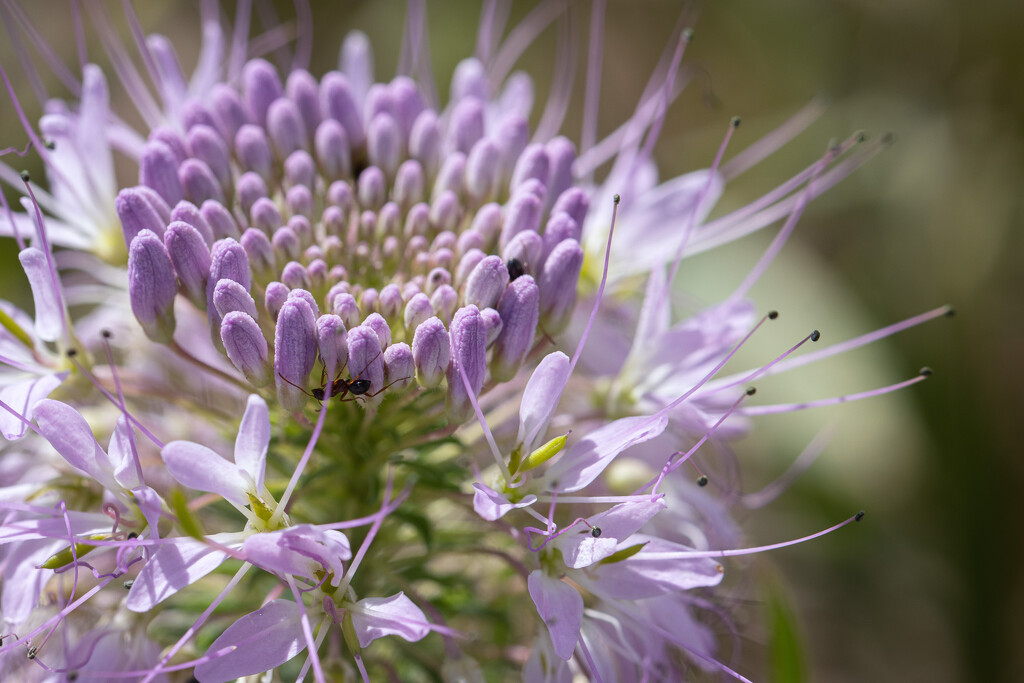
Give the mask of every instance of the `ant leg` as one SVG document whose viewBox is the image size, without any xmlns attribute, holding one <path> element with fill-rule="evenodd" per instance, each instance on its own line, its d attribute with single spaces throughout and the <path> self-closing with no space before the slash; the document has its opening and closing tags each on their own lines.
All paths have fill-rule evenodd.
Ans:
<svg viewBox="0 0 1024 683">
<path fill-rule="evenodd" d="M 313 398 L 322 404 L 316 397 L 315 395 L 309 392 L 309 391 L 289 380 L 280 373 L 278 373 L 278 376 L 287 383 L 292 386 L 299 389 L 307 396 Z"/>
<path fill-rule="evenodd" d="M 388 384 L 376 392 L 372 393 L 367 393 L 356 396 L 349 400 L 355 400 L 361 397 L 371 398 L 376 396 L 382 393 L 396 383 L 399 382 L 410 379 L 412 379 L 412 376 L 408 376 L 406 377 L 397 379 Z"/>
</svg>

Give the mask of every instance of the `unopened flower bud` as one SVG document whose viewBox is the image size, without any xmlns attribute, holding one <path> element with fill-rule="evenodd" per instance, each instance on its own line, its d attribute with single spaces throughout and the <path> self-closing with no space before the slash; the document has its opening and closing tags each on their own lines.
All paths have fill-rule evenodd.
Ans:
<svg viewBox="0 0 1024 683">
<path fill-rule="evenodd" d="M 350 329 L 358 325 L 361 315 L 360 309 L 354 297 L 348 293 L 339 293 L 333 298 L 332 305 L 332 309 L 333 313 L 339 316 L 345 323 L 346 327 Z"/>
<path fill-rule="evenodd" d="M 301 185 L 310 190 L 315 189 L 316 177 L 316 165 L 310 154 L 303 149 L 293 151 L 284 161 L 284 178 L 286 184 L 292 186 Z"/>
<path fill-rule="evenodd" d="M 430 296 L 431 304 L 434 310 L 435 314 L 446 320 L 450 320 L 458 303 L 458 294 L 454 288 L 449 285 L 442 285 L 435 290 Z"/>
<path fill-rule="evenodd" d="M 330 72 L 322 78 L 320 88 L 321 108 L 325 117 L 333 118 L 343 126 L 353 149 L 361 149 L 364 144 L 364 132 L 361 113 L 347 77 L 339 72 Z"/>
<path fill-rule="evenodd" d="M 382 350 L 377 332 L 366 326 L 361 325 L 349 330 L 348 336 L 349 358 L 349 372 L 351 377 L 366 380 L 370 383 L 366 394 L 371 394 L 381 391 L 385 385 L 385 375 Z"/>
<path fill-rule="evenodd" d="M 510 193 L 515 193 L 518 187 L 529 179 L 535 179 L 546 185 L 548 180 L 549 172 L 549 159 L 543 145 L 534 143 L 527 146 L 519 157 L 512 175 L 509 189 Z"/>
<path fill-rule="evenodd" d="M 465 179 L 466 155 L 460 152 L 454 152 L 446 156 L 437 174 L 431 193 L 431 203 L 436 204 L 438 198 L 445 192 L 449 192 L 458 197 L 463 191 Z"/>
<path fill-rule="evenodd" d="M 320 123 L 316 130 L 314 141 L 314 149 L 321 173 L 328 181 L 332 181 L 351 176 L 352 171 L 351 152 L 349 148 L 349 142 L 344 128 L 338 121 L 329 118 Z"/>
<path fill-rule="evenodd" d="M 194 204 L 200 204 L 209 199 L 224 203 L 224 195 L 220 185 L 209 166 L 199 159 L 189 158 L 179 166 L 178 173 L 185 197 Z"/>
<path fill-rule="evenodd" d="M 440 127 L 436 113 L 432 110 L 426 109 L 418 115 L 414 123 L 409 139 L 409 155 L 421 164 L 427 179 L 434 177 L 439 168 L 441 156 L 441 141 L 442 137 Z"/>
<path fill-rule="evenodd" d="M 392 337 L 390 328 L 386 320 L 377 312 L 369 314 L 363 322 L 361 326 L 371 329 L 377 334 L 380 344 L 381 349 L 386 349 L 391 345 Z"/>
<path fill-rule="evenodd" d="M 395 120 L 391 115 L 385 112 L 374 114 L 367 128 L 367 155 L 371 164 L 381 169 L 387 177 L 393 178 L 402 160 L 403 147 L 401 137 L 401 133 Z"/>
<path fill-rule="evenodd" d="M 290 227 L 285 226 L 280 228 L 273 232 L 273 236 L 271 242 L 276 254 L 282 259 L 294 261 L 300 257 L 301 253 L 301 243 L 298 237 Z"/>
<path fill-rule="evenodd" d="M 139 192 L 155 211 L 165 225 L 172 220 L 170 207 L 167 203 L 156 191 L 149 187 L 144 185 L 137 185 L 134 189 Z"/>
<path fill-rule="evenodd" d="M 218 131 L 209 125 L 197 125 L 189 130 L 186 137 L 188 145 L 194 157 L 204 162 L 211 171 L 222 189 L 228 189 L 233 181 L 231 166 L 230 153 Z"/>
<path fill-rule="evenodd" d="M 558 211 L 552 215 L 546 224 L 542 238 L 543 242 L 543 247 L 541 251 L 539 265 L 543 262 L 554 248 L 563 240 L 568 239 L 579 241 L 581 234 L 580 226 L 566 211 Z"/>
<path fill-rule="evenodd" d="M 551 212 L 553 216 L 562 210 L 566 213 L 575 221 L 578 226 L 583 226 L 589 207 L 589 200 L 585 191 L 580 188 L 573 187 L 566 190 L 557 198 Z"/>
<path fill-rule="evenodd" d="M 457 421 L 465 418 L 469 415 L 470 403 L 466 388 L 475 396 L 479 394 L 482 388 L 486 373 L 486 325 L 476 306 L 470 305 L 461 308 L 457 311 L 451 325 L 451 362 L 447 371 L 448 389 L 448 406 Z M 462 378 L 463 371 L 467 381 Z"/>
<path fill-rule="evenodd" d="M 181 117 L 184 125 L 184 129 L 188 132 L 197 127 L 204 126 L 211 128 L 217 128 L 217 122 L 212 112 L 199 100 L 193 98 L 187 100 L 181 108 Z"/>
<path fill-rule="evenodd" d="M 434 315 L 433 308 L 427 295 L 420 293 L 415 293 L 409 300 L 405 307 L 403 318 L 404 325 L 407 332 L 413 332 L 426 320 Z"/>
<path fill-rule="evenodd" d="M 348 358 L 347 327 L 339 316 L 332 314 L 326 314 L 319 317 L 316 322 L 317 344 L 321 360 L 329 377 L 333 378 L 347 363 Z"/>
<path fill-rule="evenodd" d="M 295 412 L 301 411 L 306 403 L 305 387 L 316 359 L 317 345 L 314 313 L 303 299 L 290 299 L 283 304 L 278 317 L 275 329 L 275 353 L 274 366 L 277 396 L 280 403 L 285 409 Z"/>
<path fill-rule="evenodd" d="M 540 200 L 531 193 L 516 193 L 506 206 L 504 220 L 501 231 L 499 245 L 503 248 L 516 235 L 524 231 L 539 231 L 542 205 Z"/>
<path fill-rule="evenodd" d="M 209 98 L 213 111 L 215 112 L 225 139 L 229 141 L 233 140 L 238 130 L 249 121 L 240 98 L 234 88 L 218 82 L 211 89 Z"/>
<path fill-rule="evenodd" d="M 255 301 L 249 293 L 237 282 L 227 279 L 221 279 L 214 287 L 213 301 L 218 314 L 222 317 L 232 311 L 242 311 L 254 319 L 258 317 Z"/>
<path fill-rule="evenodd" d="M 143 230 L 149 230 L 158 236 L 163 234 L 166 225 L 160 218 L 157 212 L 150 204 L 143 195 L 133 188 L 127 188 L 120 191 L 115 201 L 115 208 L 122 225 L 126 244 L 131 244 L 136 236 Z"/>
<path fill-rule="evenodd" d="M 484 135 L 484 108 L 483 101 L 475 97 L 466 97 L 457 101 L 451 113 L 450 123 L 448 128 L 449 134 L 448 146 L 451 150 L 468 154 L 473 147 Z"/>
<path fill-rule="evenodd" d="M 489 100 L 489 90 L 487 72 L 480 60 L 471 57 L 464 59 L 458 63 L 453 74 L 450 94 L 452 102 L 457 102 L 469 96 L 483 101 Z"/>
<path fill-rule="evenodd" d="M 284 304 L 288 299 L 290 290 L 287 286 L 278 281 L 274 281 L 267 284 L 265 295 L 265 307 L 272 320 L 276 323 L 281 309 Z"/>
<path fill-rule="evenodd" d="M 273 276 L 277 269 L 276 257 L 272 244 L 264 232 L 255 228 L 249 228 L 241 236 L 240 243 L 245 250 L 252 269 L 259 279 L 265 279 Z"/>
<path fill-rule="evenodd" d="M 308 219 L 312 217 L 314 203 L 312 195 L 308 187 L 304 185 L 295 185 L 287 190 L 285 200 L 286 205 L 293 216 L 298 215 L 304 216 Z"/>
<path fill-rule="evenodd" d="M 387 186 L 384 174 L 378 167 L 370 166 L 360 174 L 357 183 L 357 191 L 359 203 L 362 208 L 374 211 L 383 205 L 387 197 Z"/>
<path fill-rule="evenodd" d="M 149 136 L 149 140 L 162 142 L 173 152 L 175 159 L 175 168 L 189 156 L 184 141 L 178 132 L 167 126 L 161 126 L 154 127 Z"/>
<path fill-rule="evenodd" d="M 253 59 L 245 64 L 242 74 L 242 90 L 244 102 L 250 117 L 261 126 L 266 126 L 268 110 L 273 102 L 282 96 L 283 92 L 282 84 L 275 68 L 268 62 L 262 59 Z"/>
<path fill-rule="evenodd" d="M 276 230 L 283 225 L 284 220 L 275 202 L 267 197 L 260 197 L 253 203 L 249 213 L 252 226 L 257 228 L 269 235 L 273 235 Z"/>
<path fill-rule="evenodd" d="M 545 184 L 547 188 L 547 204 L 546 209 L 550 209 L 564 191 L 573 185 L 572 166 L 576 159 L 576 149 L 572 142 L 563 136 L 558 136 L 548 141 L 545 145 L 545 151 L 549 161 L 549 172 Z"/>
<path fill-rule="evenodd" d="M 272 368 L 268 358 L 268 347 L 267 342 L 257 322 L 249 315 L 240 311 L 231 311 L 226 314 L 221 323 L 220 336 L 229 360 L 245 377 L 247 381 L 259 388 L 270 383 L 272 373 Z"/>
<path fill-rule="evenodd" d="M 306 302 L 317 319 L 321 315 L 315 297 L 308 290 L 301 288 L 292 288 L 289 293 L 288 299 L 300 299 Z"/>
<path fill-rule="evenodd" d="M 267 185 L 261 176 L 253 172 L 246 172 L 240 176 L 235 185 L 236 192 L 242 212 L 247 216 L 251 214 L 252 207 L 257 200 L 268 195 Z"/>
<path fill-rule="evenodd" d="M 478 141 L 474 146 L 468 157 L 465 172 L 465 188 L 468 196 L 474 203 L 481 203 L 488 200 L 496 193 L 501 176 L 500 157 L 500 150 L 496 143 L 489 139 L 485 138 Z"/>
<path fill-rule="evenodd" d="M 234 142 L 236 157 L 241 165 L 246 171 L 254 173 L 265 181 L 270 182 L 274 176 L 274 159 L 269 142 L 266 137 L 262 128 L 248 124 L 241 127 L 236 134 Z"/>
<path fill-rule="evenodd" d="M 423 200 L 425 189 L 425 179 L 421 164 L 412 158 L 403 162 L 397 170 L 392 195 L 394 200 L 403 210 L 407 210 L 415 204 Z"/>
<path fill-rule="evenodd" d="M 486 345 L 489 349 L 498 338 L 503 328 L 503 321 L 498 311 L 492 308 L 486 308 L 479 311 L 484 322 L 486 331 Z"/>
<path fill-rule="evenodd" d="M 516 162 L 528 143 L 529 137 L 529 123 L 525 117 L 517 115 L 509 115 L 504 118 L 494 135 L 495 139 L 500 151 L 500 164 L 499 169 L 503 178 L 510 179 L 514 170 Z"/>
<path fill-rule="evenodd" d="M 509 274 L 505 263 L 500 256 L 491 255 L 483 258 L 471 272 L 466 281 L 464 300 L 467 305 L 474 305 L 481 309 L 495 307 L 509 282 Z"/>
<path fill-rule="evenodd" d="M 200 309 L 205 310 L 207 304 L 206 292 L 211 263 L 210 251 L 205 240 L 196 228 L 186 222 L 176 221 L 170 224 L 164 234 L 163 241 L 177 275 L 182 291 L 188 299 Z"/>
<path fill-rule="evenodd" d="M 307 71 L 300 69 L 294 69 L 288 75 L 285 87 L 286 94 L 297 107 L 301 115 L 307 135 L 312 133 L 317 127 L 321 120 L 321 111 L 319 99 L 319 85 L 316 79 Z"/>
<path fill-rule="evenodd" d="M 463 252 L 463 255 L 459 261 L 455 275 L 455 284 L 456 288 L 460 288 L 466 283 L 469 276 L 477 266 L 485 257 L 484 252 L 480 249 L 474 247 Z"/>
<path fill-rule="evenodd" d="M 519 233 L 507 243 L 502 251 L 502 256 L 506 262 L 513 259 L 526 266 L 542 263 L 543 238 L 537 233 L 532 231 L 525 231 Z"/>
<path fill-rule="evenodd" d="M 214 240 L 229 238 L 238 239 L 239 235 L 239 231 L 237 223 L 231 213 L 221 203 L 210 200 L 206 200 L 200 208 L 200 212 L 204 219 L 210 227 Z"/>
<path fill-rule="evenodd" d="M 296 150 L 303 149 L 306 143 L 306 135 L 305 124 L 297 106 L 288 97 L 280 97 L 271 103 L 267 111 L 267 118 L 266 127 L 271 145 L 275 152 L 278 159 L 284 159 Z"/>
<path fill-rule="evenodd" d="M 395 284 L 388 284 L 380 291 L 378 303 L 378 308 L 381 314 L 386 320 L 394 320 L 402 310 L 403 303 L 401 289 Z"/>
<path fill-rule="evenodd" d="M 513 378 L 532 347 L 536 334 L 539 317 L 540 292 L 533 278 L 528 275 L 524 275 L 511 282 L 498 303 L 498 312 L 504 324 L 494 348 L 491 366 L 492 377 L 498 381 L 506 381 Z"/>
<path fill-rule="evenodd" d="M 583 250 L 579 243 L 571 239 L 563 241 L 554 248 L 544 264 L 538 280 L 540 292 L 540 312 L 542 325 L 547 333 L 556 334 L 564 329 L 568 323 L 576 300 L 576 290 L 583 261 Z"/>
<path fill-rule="evenodd" d="M 402 389 L 411 383 L 415 374 L 415 365 L 412 351 L 409 345 L 404 343 L 398 343 L 390 346 L 384 351 L 385 379 L 386 385 L 393 390 Z"/>
<path fill-rule="evenodd" d="M 417 325 L 413 340 L 412 349 L 415 364 L 417 381 L 422 387 L 429 388 L 437 386 L 445 376 L 450 362 L 451 347 L 449 334 L 444 325 L 437 317 L 432 317 Z"/>
<path fill-rule="evenodd" d="M 183 191 L 177 173 L 178 162 L 172 149 L 159 140 L 150 140 L 143 148 L 139 161 L 139 183 L 153 189 L 170 205 L 175 204 L 183 198 Z"/>
<path fill-rule="evenodd" d="M 159 344 L 172 342 L 175 325 L 173 305 L 177 290 L 177 283 L 173 265 L 161 239 L 153 231 L 143 230 L 133 239 L 129 248 L 128 271 L 129 296 L 133 312 L 148 337 Z"/>
<path fill-rule="evenodd" d="M 207 250 L 211 247 L 214 241 L 212 228 L 200 211 L 194 204 L 185 200 L 181 200 L 174 208 L 171 213 L 169 222 L 180 221 L 188 224 L 198 231 L 206 244 Z"/>
<path fill-rule="evenodd" d="M 447 190 L 438 196 L 436 200 L 431 204 L 429 216 L 430 223 L 437 231 L 453 230 L 457 229 L 458 224 L 462 217 L 462 209 L 458 198 L 454 192 Z"/>
</svg>

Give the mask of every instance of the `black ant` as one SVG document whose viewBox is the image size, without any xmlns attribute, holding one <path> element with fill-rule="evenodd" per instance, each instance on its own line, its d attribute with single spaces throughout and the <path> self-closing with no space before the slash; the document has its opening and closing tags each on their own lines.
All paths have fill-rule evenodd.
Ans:
<svg viewBox="0 0 1024 683">
<path fill-rule="evenodd" d="M 353 401 L 360 397 L 372 398 L 380 394 L 396 382 L 402 380 L 396 380 L 374 393 L 367 393 L 371 385 L 371 380 L 365 379 L 360 379 L 361 374 L 383 353 L 379 352 L 356 377 L 349 380 L 344 379 L 341 375 L 347 365 L 347 361 L 339 371 L 337 377 L 330 382 L 331 389 L 330 396 L 344 402 Z M 287 383 L 303 391 L 307 396 L 311 396 L 321 404 L 326 397 L 327 382 L 326 377 L 326 367 L 321 360 L 322 371 L 321 378 L 321 386 L 308 391 L 278 373 L 279 377 Z M 348 394 L 353 398 L 345 399 Z"/>
<path fill-rule="evenodd" d="M 526 274 L 528 266 L 516 258 L 509 258 L 506 264 L 510 279 L 511 282 Z"/>
</svg>

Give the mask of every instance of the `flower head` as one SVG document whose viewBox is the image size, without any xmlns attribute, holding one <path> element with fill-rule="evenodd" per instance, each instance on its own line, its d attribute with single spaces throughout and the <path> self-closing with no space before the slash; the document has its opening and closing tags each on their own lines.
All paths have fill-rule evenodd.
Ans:
<svg viewBox="0 0 1024 683">
<path fill-rule="evenodd" d="M 9 439 L 36 432 L 3 453 L 13 464 L 0 496 L 5 573 L 1 611 L 15 641 L 0 653 L 25 652 L 46 671 L 164 680 L 189 670 L 203 683 L 273 672 L 287 677 L 408 676 L 442 670 L 454 676 L 609 680 L 680 679 L 690 666 L 732 673 L 702 615 L 731 618 L 716 596 L 730 557 L 787 545 L 744 547 L 727 505 L 743 501 L 729 486 L 685 481 L 680 468 L 752 428 L 744 417 L 866 397 L 919 381 L 800 405 L 750 406 L 750 381 L 940 316 L 941 309 L 813 354 L 796 355 L 817 331 L 754 369 L 724 377 L 723 368 L 775 313 L 758 316 L 745 294 L 778 252 L 808 202 L 860 165 L 878 144 L 857 156 L 855 139 L 832 146 L 806 169 L 748 206 L 711 219 L 728 177 L 720 168 L 736 119 L 708 169 L 660 182 L 651 154 L 668 109 L 684 83 L 680 68 L 691 33 L 679 31 L 631 117 L 605 140 L 595 141 L 597 103 L 587 100 L 581 145 L 560 134 L 574 70 L 572 40 L 560 40 L 552 94 L 532 127 L 533 81 L 510 69 L 527 43 L 554 20 L 570 35 L 578 7 L 543 2 L 495 49 L 491 40 L 505 33 L 497 3 L 485 3 L 477 54 L 457 65 L 447 102 L 439 102 L 430 72 L 422 5 L 411 1 L 401 74 L 377 82 L 368 38 L 356 32 L 344 40 L 338 69 L 318 76 L 306 71 L 312 18 L 300 2 L 294 46 L 281 25 L 249 42 L 248 3 L 241 4 L 234 29 L 224 25 L 216 2 L 204 2 L 199 67 L 187 80 L 169 38 L 146 34 L 129 2 L 123 7 L 145 75 L 139 71 L 101 4 L 87 4 L 90 18 L 146 128 L 137 134 L 110 110 L 106 76 L 83 58 L 83 80 L 68 79 L 75 103 L 50 106 L 37 133 L 14 102 L 51 178 L 49 195 L 24 184 L 26 214 L 7 213 L 36 302 L 36 320 L 0 302 L 0 425 Z M 683 258 L 780 221 L 784 224 L 763 258 L 727 300 L 678 317 L 673 283 Z M 743 157 L 747 167 L 811 119 L 806 111 Z M 116 146 L 138 166 L 131 183 L 120 183 L 109 158 Z M 96 323 L 71 315 L 65 294 L 117 329 L 95 336 Z M 101 630 L 82 635 L 85 612 L 103 615 Z M 33 452 L 47 465 L 33 474 L 16 464 Z M 146 636 L 139 620 L 171 614 Z M 279 68 L 268 57 L 294 51 L 291 67 Z M 42 39 L 18 10 L 18 24 L 34 42 Z M 121 657 L 99 658 L 111 643 L 122 643 Z M 588 91 L 597 92 L 600 68 L 588 70 Z M 594 3 L 593 27 L 602 27 L 604 3 Z"/>
</svg>

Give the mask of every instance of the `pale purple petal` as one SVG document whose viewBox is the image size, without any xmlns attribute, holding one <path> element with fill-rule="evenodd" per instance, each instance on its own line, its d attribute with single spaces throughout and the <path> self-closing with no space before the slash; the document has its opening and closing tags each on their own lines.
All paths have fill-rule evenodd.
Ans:
<svg viewBox="0 0 1024 683">
<path fill-rule="evenodd" d="M 247 538 L 242 547 L 243 552 L 247 560 L 253 564 L 267 571 L 279 574 L 289 574 L 313 578 L 320 566 L 317 561 L 289 547 L 288 539 L 284 538 L 284 531 L 256 534 Z"/>
<path fill-rule="evenodd" d="M 113 466 L 106 453 L 94 437 L 88 423 L 77 410 L 66 404 L 49 399 L 44 399 L 35 405 L 35 417 L 41 433 L 61 456 L 73 466 L 91 476 L 108 490 L 117 491 L 120 487 L 113 477 Z"/>
<path fill-rule="evenodd" d="M 410 642 L 415 642 L 426 636 L 430 630 L 429 624 L 423 613 L 403 592 L 387 598 L 367 598 L 359 601 L 351 612 L 352 621 L 361 647 L 366 647 L 375 639 L 389 635 L 396 635 Z"/>
<path fill-rule="evenodd" d="M 598 477 L 617 455 L 630 447 L 648 440 L 661 434 L 666 428 L 668 421 L 664 416 L 651 417 L 639 416 L 620 419 L 606 425 L 589 434 L 586 438 L 570 447 L 561 458 L 548 472 L 546 477 L 551 483 L 552 490 L 559 492 L 570 492 L 580 490 Z"/>
<path fill-rule="evenodd" d="M 35 308 L 35 327 L 37 335 L 44 341 L 53 342 L 60 338 L 63 331 L 64 319 L 64 312 L 51 270 L 45 254 L 39 248 L 29 247 L 19 252 L 19 259 L 24 269 L 32 291 Z"/>
<path fill-rule="evenodd" d="M 190 538 L 181 538 L 170 544 L 161 545 L 138 574 L 128 594 L 125 605 L 128 609 L 137 612 L 145 612 L 185 587 L 197 581 L 219 567 L 228 557 L 227 553 L 216 549 L 198 540 Z M 217 534 L 212 538 L 225 545 L 236 546 L 240 544 L 240 534 Z"/>
<path fill-rule="evenodd" d="M 38 377 L 32 377 L 0 389 L 0 400 L 18 411 L 29 420 L 33 419 L 35 406 L 40 400 L 45 398 L 65 380 L 69 373 L 64 372 Z M 24 435 L 26 428 L 25 423 L 7 411 L 0 409 L 0 431 L 6 439 L 11 440 L 19 439 Z"/>
<path fill-rule="evenodd" d="M 526 444 L 527 449 L 531 447 L 533 442 L 545 429 L 560 399 L 569 376 L 570 364 L 568 356 L 560 351 L 546 355 L 531 376 L 523 393 L 520 411 L 520 424 L 517 442 Z"/>
<path fill-rule="evenodd" d="M 37 568 L 52 555 L 68 545 L 67 541 L 58 541 L 52 542 L 21 543 L 14 546 L 4 558 L 4 577 L 0 602 L 0 609 L 7 624 L 17 625 L 28 619 L 37 604 L 44 585 L 53 575 L 53 570 Z"/>
<path fill-rule="evenodd" d="M 306 648 L 300 620 L 301 611 L 298 605 L 288 600 L 278 599 L 268 603 L 261 608 L 240 618 L 225 630 L 210 646 L 207 651 L 208 657 L 228 648 L 233 648 L 226 653 L 195 667 L 194 674 L 201 683 L 223 683 L 240 677 L 258 674 L 272 669 L 292 659 Z"/>
<path fill-rule="evenodd" d="M 263 486 L 266 464 L 266 456 L 270 440 L 270 422 L 267 404 L 259 395 L 251 394 L 236 437 L 234 456 L 236 465 L 253 477 L 258 493 Z"/>
<path fill-rule="evenodd" d="M 248 484 L 239 467 L 229 462 L 207 447 L 187 441 L 175 441 L 166 445 L 161 453 L 169 472 L 178 482 L 189 488 L 216 493 L 242 507 L 250 503 L 246 494 Z"/>
<path fill-rule="evenodd" d="M 654 501 L 641 501 L 621 503 L 608 510 L 587 519 L 589 526 L 602 530 L 596 538 L 587 526 L 585 533 L 565 534 L 555 541 L 556 545 L 561 551 L 566 565 L 572 568 L 581 568 L 589 566 L 617 552 L 619 542 L 631 536 L 659 512 L 667 507 L 662 498 Z"/>
<path fill-rule="evenodd" d="M 488 521 L 494 521 L 500 518 L 512 510 L 529 506 L 536 502 L 537 496 L 530 494 L 517 503 L 512 503 L 503 495 L 480 483 L 473 483 L 474 491 L 473 507 L 479 516 Z"/>
<path fill-rule="evenodd" d="M 540 616 L 548 628 L 555 653 L 559 657 L 564 660 L 569 660 L 572 656 L 579 638 L 584 605 L 582 597 L 574 587 L 560 580 L 548 576 L 541 570 L 535 570 L 528 576 L 528 589 Z"/>
<path fill-rule="evenodd" d="M 586 575 L 585 586 L 605 596 L 611 598 L 633 600 L 684 590 L 718 585 L 724 576 L 722 565 L 712 558 L 697 558 L 681 559 L 677 556 L 668 556 L 666 551 L 693 550 L 655 539 L 636 538 L 636 543 L 647 542 L 643 550 L 623 561 L 597 565 L 590 568 Z"/>
<path fill-rule="evenodd" d="M 108 459 L 112 466 L 115 480 L 126 489 L 134 489 L 142 484 L 139 478 L 139 469 L 137 468 L 132 446 L 134 441 L 132 429 L 125 416 L 121 415 L 118 419 L 114 431 L 111 436 L 107 451 Z"/>
</svg>

